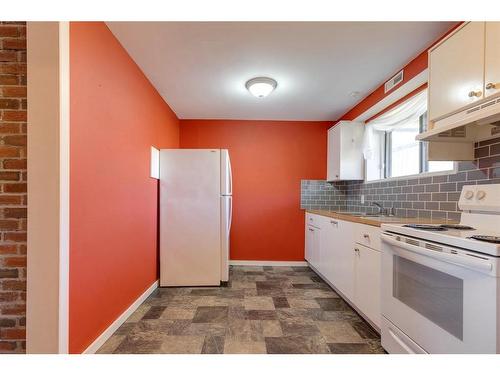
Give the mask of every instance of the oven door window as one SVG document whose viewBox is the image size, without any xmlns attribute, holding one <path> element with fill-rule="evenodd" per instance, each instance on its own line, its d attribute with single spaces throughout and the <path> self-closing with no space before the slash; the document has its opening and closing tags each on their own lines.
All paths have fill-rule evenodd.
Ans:
<svg viewBox="0 0 500 375">
<path fill-rule="evenodd" d="M 457 338 L 463 341 L 463 290 L 464 292 L 463 280 L 448 274 L 420 264 L 394 254 L 393 259 L 393 297 L 428 319 Z"/>
</svg>

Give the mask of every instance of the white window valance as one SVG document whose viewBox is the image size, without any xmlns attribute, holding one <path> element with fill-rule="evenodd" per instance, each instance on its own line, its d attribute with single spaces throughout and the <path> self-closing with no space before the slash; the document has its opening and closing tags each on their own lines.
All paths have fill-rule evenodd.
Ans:
<svg viewBox="0 0 500 375">
<path fill-rule="evenodd" d="M 390 132 L 406 124 L 411 121 L 416 121 L 427 111 L 427 90 L 424 90 L 411 98 L 394 108 L 371 121 L 366 123 L 363 142 L 363 152 L 365 160 L 373 160 L 375 153 L 375 148 L 377 147 L 376 132 Z"/>
</svg>

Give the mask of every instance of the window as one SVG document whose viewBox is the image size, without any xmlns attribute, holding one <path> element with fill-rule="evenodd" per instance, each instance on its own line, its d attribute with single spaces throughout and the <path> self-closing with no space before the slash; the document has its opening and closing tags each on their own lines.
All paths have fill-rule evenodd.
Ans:
<svg viewBox="0 0 500 375">
<path fill-rule="evenodd" d="M 421 132 L 426 131 L 427 121 L 427 92 L 423 91 L 377 118 L 367 123 L 363 148 L 366 160 L 367 172 L 366 176 L 368 181 L 388 178 L 408 176 L 431 172 L 450 171 L 454 170 L 454 161 L 429 161 L 427 143 L 416 141 L 415 137 Z"/>
<path fill-rule="evenodd" d="M 398 126 L 393 131 L 384 131 L 384 168 L 384 178 L 397 177 L 420 174 L 427 172 L 435 172 L 453 170 L 455 164 L 451 161 L 428 161 L 427 143 L 416 141 L 415 138 L 418 134 L 426 130 L 427 119 L 425 113 L 417 118 L 408 121 Z"/>
</svg>

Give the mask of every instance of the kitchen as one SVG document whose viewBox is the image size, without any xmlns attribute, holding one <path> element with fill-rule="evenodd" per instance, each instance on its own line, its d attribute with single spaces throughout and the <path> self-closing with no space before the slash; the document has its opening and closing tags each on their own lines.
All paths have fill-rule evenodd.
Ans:
<svg viewBox="0 0 500 375">
<path fill-rule="evenodd" d="M 27 208 L 27 266 L 7 265 L 13 254 L 2 255 L 2 288 L 18 279 L 26 281 L 27 312 L 2 314 L 12 325 L 1 326 L 1 352 L 137 354 L 415 354 L 499 354 L 498 272 L 500 208 L 499 55 L 500 22 L 351 22 L 343 23 L 115 22 L 107 22 L 34 22 L 0 25 L 0 29 L 27 40 L 27 114 L 28 204 L 11 208 Z M 15 50 L 15 61 L 1 62 L 5 66 L 22 65 L 22 50 Z M 17 294 L 4 304 L 9 308 L 21 304 L 21 291 Z M 352 46 L 359 42 L 370 67 Z M 22 80 L 1 86 L 22 87 Z M 12 94 L 8 100 L 22 100 L 22 94 Z M 2 48 L 7 49 L 11 36 L 5 36 Z M 13 108 L 3 108 L 1 113 L 12 115 Z M 47 279 L 47 268 L 56 276 Z M 25 242 L 18 242 L 16 256 Z"/>
</svg>

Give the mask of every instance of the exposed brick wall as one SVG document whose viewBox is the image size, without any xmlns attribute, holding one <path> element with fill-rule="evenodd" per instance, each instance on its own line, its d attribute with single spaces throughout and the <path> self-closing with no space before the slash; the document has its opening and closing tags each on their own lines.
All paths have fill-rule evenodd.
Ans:
<svg viewBox="0 0 500 375">
<path fill-rule="evenodd" d="M 27 132 L 26 65 L 26 26 L 24 22 L 0 22 L 0 353 L 25 352 L 26 270 L 26 258 L 27 196 L 26 192 L 27 182 L 27 163 L 26 154 Z"/>
</svg>

